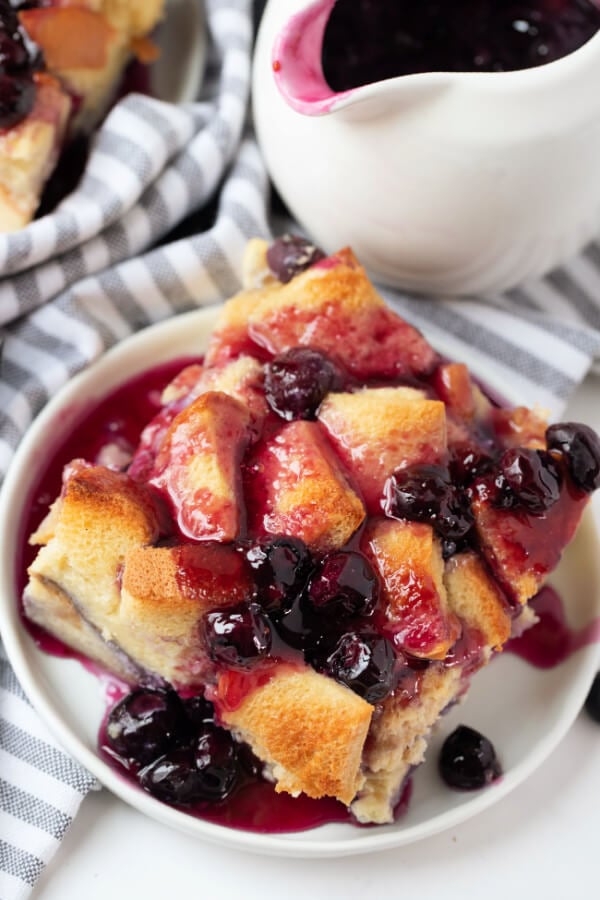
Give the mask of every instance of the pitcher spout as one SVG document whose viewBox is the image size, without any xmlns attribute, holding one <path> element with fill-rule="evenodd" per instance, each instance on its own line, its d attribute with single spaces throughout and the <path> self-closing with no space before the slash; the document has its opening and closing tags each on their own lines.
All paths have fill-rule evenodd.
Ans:
<svg viewBox="0 0 600 900">
<path fill-rule="evenodd" d="M 421 100 L 447 86 L 457 76 L 453 73 L 436 73 L 402 76 L 338 91 L 334 90 L 325 78 L 322 59 L 323 42 L 328 21 L 337 0 L 318 0 L 289 18 L 277 35 L 273 45 L 271 63 L 275 82 L 280 93 L 290 108 L 303 115 L 317 117 L 344 110 L 349 112 L 355 110 L 360 117 L 368 117 L 389 111 L 389 100 L 392 95 L 397 105 L 402 94 L 403 105 Z"/>
<path fill-rule="evenodd" d="M 328 113 L 346 99 L 350 99 L 355 90 L 338 93 L 329 86 L 324 77 L 321 56 L 324 35 L 328 20 L 336 0 L 315 0 L 317 1 L 290 18 L 278 35 L 274 44 L 272 54 L 272 65 L 275 81 L 279 90 L 286 101 L 294 110 L 305 115 L 319 116 Z"/>
</svg>

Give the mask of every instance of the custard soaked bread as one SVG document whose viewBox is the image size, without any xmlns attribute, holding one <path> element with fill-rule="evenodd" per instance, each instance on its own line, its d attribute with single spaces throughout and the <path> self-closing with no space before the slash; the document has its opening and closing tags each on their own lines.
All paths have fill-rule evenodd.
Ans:
<svg viewBox="0 0 600 900">
<path fill-rule="evenodd" d="M 466 366 L 442 360 L 421 334 L 386 307 L 349 249 L 328 258 L 302 239 L 284 238 L 272 245 L 251 241 L 244 264 L 246 289 L 222 307 L 203 362 L 184 368 L 162 393 L 162 407 L 122 471 L 111 471 L 94 460 L 74 462 L 65 469 L 63 491 L 31 541 L 40 546 L 23 599 L 28 617 L 138 687 L 131 702 L 175 703 L 174 688 L 186 704 L 211 702 L 211 738 L 203 734 L 202 766 L 229 740 L 228 760 L 247 744 L 278 792 L 337 797 L 362 822 L 390 822 L 409 772 L 422 761 L 430 732 L 442 712 L 466 693 L 472 675 L 534 618 L 527 605 L 558 561 L 600 479 L 600 444 L 591 429 L 571 423 L 548 428 L 539 413 L 496 406 L 473 381 Z M 109 719 L 107 742 L 153 794 L 185 807 L 198 798 L 198 762 L 172 723 L 151 753 L 131 738 L 132 710 L 127 706 L 127 733 L 120 713 Z M 227 795 L 236 780 L 221 763 L 217 800 Z"/>
</svg>

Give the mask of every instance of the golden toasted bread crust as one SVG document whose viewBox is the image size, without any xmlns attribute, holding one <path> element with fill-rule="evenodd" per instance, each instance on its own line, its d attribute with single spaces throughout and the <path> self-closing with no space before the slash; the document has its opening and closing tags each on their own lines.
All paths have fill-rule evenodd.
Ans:
<svg viewBox="0 0 600 900">
<path fill-rule="evenodd" d="M 506 601 L 497 585 L 492 579 L 481 558 L 473 552 L 456 554 L 446 562 L 444 580 L 446 586 L 449 606 L 462 621 L 481 633 L 484 643 L 490 649 L 500 650 L 511 634 L 511 618 Z"/>
<path fill-rule="evenodd" d="M 541 585 L 545 574 L 526 567 L 524 557 L 517 566 L 514 559 L 516 551 L 511 520 L 502 511 L 493 507 L 489 501 L 482 501 L 475 498 L 472 505 L 478 535 L 483 553 L 495 572 L 502 580 L 505 587 L 517 602 L 523 604 L 533 597 Z"/>
<path fill-rule="evenodd" d="M 122 578 L 122 592 L 134 598 L 137 605 L 133 618 L 140 623 L 149 618 L 153 627 L 162 628 L 166 637 L 170 631 L 169 623 L 182 619 L 181 623 L 174 626 L 179 630 L 185 630 L 187 617 L 193 615 L 191 622 L 200 614 L 211 609 L 235 605 L 251 598 L 253 586 L 241 554 L 228 545 L 213 543 L 195 545 L 189 544 L 172 547 L 139 547 L 133 549 L 126 555 Z"/>
<path fill-rule="evenodd" d="M 195 539 L 230 541 L 237 537 L 242 523 L 240 465 L 242 453 L 249 438 L 250 413 L 238 400 L 224 393 L 210 391 L 201 395 L 174 418 L 162 442 L 156 461 L 152 483 L 163 491 L 173 505 L 175 516 L 183 533 Z"/>
<path fill-rule="evenodd" d="M 215 327 L 207 350 L 206 359 L 208 365 L 219 365 L 247 350 L 248 342 L 277 354 L 297 346 L 312 346 L 339 360 L 350 372 L 381 373 L 382 356 L 404 371 L 411 371 L 411 367 L 417 360 L 419 367 L 432 367 L 438 356 L 414 328 L 391 313 L 351 251 L 347 248 L 297 275 L 286 284 L 266 282 L 258 289 L 242 292 L 226 304 Z"/>
<path fill-rule="evenodd" d="M 243 256 L 242 263 L 242 282 L 244 290 L 250 291 L 263 288 L 269 284 L 274 284 L 276 281 L 275 277 L 270 270 L 267 260 L 267 252 L 269 244 L 266 240 L 258 238 L 252 238 L 246 245 Z"/>
<path fill-rule="evenodd" d="M 53 507 L 52 527 L 42 529 L 40 536 L 48 540 L 29 569 L 30 579 L 26 592 L 26 610 L 30 618 L 73 646 L 130 679 L 142 671 L 158 674 L 176 685 L 191 686 L 204 683 L 208 667 L 201 627 L 204 614 L 209 610 L 249 600 L 253 588 L 242 556 L 229 546 L 211 543 L 159 548 L 150 546 L 158 537 L 156 513 L 148 491 L 124 475 L 101 467 L 74 463 L 66 474 L 63 495 Z M 123 666 L 122 659 L 102 640 L 119 648 L 136 666 Z"/>
<path fill-rule="evenodd" d="M 107 640 L 113 639 L 113 623 L 118 615 L 121 600 L 119 580 L 126 554 L 131 548 L 154 543 L 159 535 L 158 515 L 152 497 L 146 488 L 135 483 L 124 474 L 75 460 L 65 471 L 62 496 L 55 505 L 50 519 L 51 527 L 45 528 L 36 536 L 47 541 L 28 570 L 30 584 L 26 590 L 43 601 L 44 597 L 36 589 L 36 584 L 51 584 L 76 603 L 78 612 Z"/>
<path fill-rule="evenodd" d="M 318 418 L 326 427 L 328 435 L 365 499 L 369 510 L 375 514 L 380 512 L 386 479 L 398 468 L 420 463 L 435 464 L 442 461 L 447 450 L 445 405 L 440 401 L 427 399 L 421 391 L 405 387 L 362 389 L 353 393 L 333 393 L 328 395 L 320 406 Z"/>
<path fill-rule="evenodd" d="M 306 421 L 296 421 L 284 426 L 272 439 L 261 447 L 261 458 L 264 468 L 260 478 L 266 510 L 263 519 L 263 526 L 268 533 L 293 535 L 301 539 L 315 552 L 325 553 L 343 546 L 366 518 L 364 505 L 349 483 L 318 423 Z"/>
<path fill-rule="evenodd" d="M 312 267 L 285 284 L 276 281 L 263 284 L 258 288 L 238 294 L 226 303 L 214 328 L 206 355 L 207 365 L 215 365 L 228 359 L 237 346 L 250 339 L 274 353 L 281 352 L 295 346 L 311 343 L 307 328 L 311 330 L 312 345 L 321 347 L 318 328 L 314 329 L 316 317 L 327 314 L 334 305 L 336 312 L 351 320 L 352 314 L 361 315 L 374 307 L 381 308 L 385 306 L 351 251 L 341 251 L 327 267 Z M 285 324 L 285 334 L 280 330 Z"/>
<path fill-rule="evenodd" d="M 252 586 L 241 555 L 227 545 L 209 543 L 166 548 L 142 547 L 132 549 L 126 556 L 122 578 L 121 603 L 118 619 L 113 628 L 120 645 L 147 670 L 159 673 L 174 685 L 186 686 L 201 685 L 212 677 L 203 634 L 203 618 L 208 611 L 237 604 L 250 599 Z"/>
<path fill-rule="evenodd" d="M 137 37 L 149 33 L 161 19 L 164 11 L 165 0 L 86 0 L 86 5 L 90 8 L 102 13 L 112 26 L 130 37 Z M 81 3 L 81 0 L 74 0 L 75 3 Z"/>
<path fill-rule="evenodd" d="M 373 708 L 349 689 L 310 669 L 298 669 L 280 666 L 269 681 L 249 694 L 237 709 L 222 712 L 222 721 L 250 745 L 257 754 L 272 770 L 277 779 L 276 790 L 297 794 L 303 792 L 312 797 L 334 796 L 349 805 L 362 783 L 361 766 L 362 752 L 371 719 Z"/>
<path fill-rule="evenodd" d="M 249 356 L 242 355 L 235 360 L 222 366 L 209 368 L 196 364 L 186 367 L 163 391 L 161 402 L 165 404 L 185 399 L 186 405 L 202 394 L 211 391 L 221 392 L 236 399 L 246 406 L 257 427 L 267 413 L 268 409 L 263 390 L 264 373 L 263 368 L 257 360 Z"/>
<path fill-rule="evenodd" d="M 402 520 L 379 519 L 371 522 L 366 530 L 363 547 L 374 563 L 382 581 L 387 618 L 397 631 L 396 638 L 397 646 L 405 649 L 413 655 L 430 659 L 443 659 L 460 634 L 460 625 L 448 605 L 443 577 L 443 564 L 440 544 L 430 525 Z"/>
</svg>

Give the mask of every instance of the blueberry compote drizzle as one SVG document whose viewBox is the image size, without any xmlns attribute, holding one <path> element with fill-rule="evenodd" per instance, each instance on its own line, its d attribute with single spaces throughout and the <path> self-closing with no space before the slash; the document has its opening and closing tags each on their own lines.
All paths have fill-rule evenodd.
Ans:
<svg viewBox="0 0 600 900">
<path fill-rule="evenodd" d="M 36 549 L 28 544 L 27 538 L 38 526 L 47 513 L 49 506 L 60 493 L 64 466 L 73 459 L 83 459 L 96 463 L 111 459 L 122 465 L 129 460 L 145 426 L 161 409 L 160 398 L 163 390 L 184 367 L 203 360 L 199 357 L 177 359 L 154 367 L 130 379 L 95 405 L 82 409 L 75 406 L 62 416 L 67 419 L 67 431 L 45 447 L 47 462 L 34 482 L 24 507 L 28 512 L 21 525 L 20 553 L 17 562 L 17 588 L 20 596 L 26 584 L 26 570 L 36 554 Z M 40 631 L 35 633 L 45 650 L 54 642 Z M 25 619 L 29 628 L 35 631 L 35 627 Z"/>
<path fill-rule="evenodd" d="M 595 0 L 471 0 L 456 0 L 441 3 L 437 0 L 393 0 L 337 0 L 327 24 L 323 41 L 322 60 L 324 75 L 332 90 L 339 91 L 401 75 L 438 71 L 473 72 L 498 72 L 525 69 L 548 63 L 565 56 L 582 46 L 600 29 L 600 9 Z"/>
<path fill-rule="evenodd" d="M 279 794 L 262 778 L 258 761 L 219 726 L 219 711 L 236 708 L 250 691 L 267 682 L 278 664 L 310 665 L 354 691 L 376 707 L 393 693 L 401 704 L 410 704 L 419 694 L 423 675 L 430 665 L 459 666 L 466 680 L 481 663 L 482 636 L 465 627 L 443 661 L 432 662 L 409 655 L 389 633 L 384 588 L 362 543 L 368 529 L 360 527 L 346 546 L 318 557 L 296 536 L 266 534 L 264 499 L 249 489 L 252 452 L 243 463 L 246 506 L 255 506 L 247 529 L 233 545 L 251 586 L 250 600 L 205 615 L 203 637 L 208 656 L 219 675 L 218 684 L 207 689 L 207 696 L 179 696 L 172 689 L 140 686 L 119 700 L 107 717 L 98 738 L 104 755 L 149 793 L 211 821 L 264 832 L 299 830 L 324 822 L 349 821 L 349 812 L 334 800 L 295 799 Z M 397 470 L 388 481 L 381 502 L 381 514 L 432 525 L 448 557 L 463 549 L 478 549 L 471 502 L 475 496 L 489 495 L 495 508 L 528 530 L 547 534 L 549 516 L 566 484 L 576 500 L 597 487 L 600 464 L 600 442 L 585 426 L 569 423 L 548 430 L 548 452 L 508 448 L 491 423 L 453 445 L 448 458 L 433 466 L 419 465 Z M 161 408 L 161 390 L 188 365 L 198 366 L 199 360 L 177 360 L 132 379 L 86 413 L 72 416 L 68 435 L 48 450 L 48 463 L 33 487 L 21 531 L 18 587 L 24 589 L 26 569 L 35 552 L 26 543 L 60 490 L 63 466 L 76 457 L 126 470 L 144 482 L 152 466 L 152 439 L 132 456 L 142 434 L 164 430 L 185 400 Z M 300 348 L 264 362 L 270 407 L 262 430 L 270 436 L 292 419 L 314 419 L 323 396 L 333 390 L 356 390 L 363 386 L 345 375 L 334 360 L 311 348 Z M 166 522 L 163 538 L 181 545 L 183 577 L 194 580 L 193 549 L 172 522 Z M 550 656 L 552 664 L 600 634 L 572 635 L 560 652 Z M 430 397 L 448 400 L 438 393 L 436 375 L 429 373 L 417 385 Z M 60 649 L 36 633 L 44 649 Z M 366 387 L 384 386 L 380 378 L 363 382 Z M 385 384 L 404 384 L 399 378 Z"/>
<path fill-rule="evenodd" d="M 123 699 L 110 711 L 100 733 L 100 752 L 107 763 L 119 773 L 126 772 L 157 798 L 183 809 L 188 813 L 220 825 L 262 833 L 281 833 L 305 830 L 329 823 L 352 821 L 349 811 L 339 802 L 330 798 L 315 800 L 302 795 L 296 798 L 284 793 L 276 793 L 273 785 L 260 777 L 260 764 L 245 745 L 236 744 L 228 733 L 216 726 L 214 709 L 208 701 L 197 697 L 181 701 L 171 692 L 143 690 L 134 692 Z M 150 717 L 155 710 L 164 715 L 165 705 L 180 705 L 173 713 L 180 719 L 176 734 L 170 730 L 171 718 L 168 714 L 165 730 L 153 728 L 158 722 Z M 395 809 L 396 818 L 407 812 L 412 788 L 411 780 L 407 779 Z M 145 763 L 149 743 L 158 753 L 149 763 Z M 140 708 L 136 721 L 135 705 Z"/>
<path fill-rule="evenodd" d="M 164 801 L 184 809 L 189 813 L 218 824 L 259 832 L 272 833 L 305 830 L 325 823 L 350 821 L 350 814 L 342 804 L 330 798 L 315 800 L 302 796 L 296 798 L 275 792 L 273 785 L 260 777 L 260 764 L 245 745 L 236 744 L 228 733 L 217 726 L 213 705 L 199 696 L 181 700 L 174 692 L 141 689 L 125 696 L 108 714 L 99 734 L 100 751 L 106 762 L 118 772 L 126 772 L 151 794 Z M 406 785 L 401 802 L 407 804 L 410 787 Z"/>
<path fill-rule="evenodd" d="M 538 668 L 547 669 L 560 664 L 573 653 L 600 640 L 600 618 L 595 619 L 582 629 L 576 630 L 570 628 L 566 620 L 563 604 L 560 596 L 552 586 L 545 586 L 529 604 L 537 615 L 539 621 L 520 636 L 512 639 L 505 645 L 505 651 L 515 654 Z"/>
</svg>

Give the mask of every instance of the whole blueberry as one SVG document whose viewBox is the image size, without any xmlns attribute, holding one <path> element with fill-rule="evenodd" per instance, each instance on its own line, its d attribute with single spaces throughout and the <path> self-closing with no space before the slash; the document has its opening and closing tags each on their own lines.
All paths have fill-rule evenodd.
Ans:
<svg viewBox="0 0 600 900">
<path fill-rule="evenodd" d="M 523 448 L 511 448 L 503 453 L 499 463 L 499 472 L 503 483 L 503 490 L 513 497 L 516 503 L 523 507 L 529 512 L 540 515 L 544 513 L 559 499 L 562 478 L 559 470 L 551 454 L 542 450 Z"/>
<path fill-rule="evenodd" d="M 274 241 L 267 250 L 267 262 L 271 271 L 280 282 L 287 283 L 294 277 L 307 269 L 325 257 L 324 253 L 316 246 L 302 237 L 287 234 Z"/>
<path fill-rule="evenodd" d="M 289 607 L 272 616 L 273 626 L 283 641 L 293 648 L 299 650 L 307 650 L 320 636 L 320 632 L 315 633 L 315 626 L 314 617 L 307 608 L 304 595 L 299 595 L 294 599 Z"/>
<path fill-rule="evenodd" d="M 449 471 L 453 483 L 468 487 L 476 478 L 489 472 L 493 465 L 493 457 L 482 448 L 465 442 L 453 445 L 450 449 Z"/>
<path fill-rule="evenodd" d="M 206 723 L 214 723 L 215 715 L 213 704 L 201 695 L 197 695 L 192 697 L 187 698 L 182 701 L 185 714 L 193 727 L 197 729 L 202 729 Z"/>
<path fill-rule="evenodd" d="M 470 727 L 461 725 L 447 737 L 443 744 L 439 759 L 439 769 L 442 779 L 451 787 L 466 790 L 475 790 L 486 786 L 501 776 L 502 770 L 492 743 L 484 736 Z"/>
<path fill-rule="evenodd" d="M 325 557 L 310 581 L 307 594 L 307 604 L 316 615 L 331 618 L 361 616 L 369 616 L 374 612 L 379 594 L 379 584 L 377 576 L 368 560 L 361 553 L 353 551 L 338 551 Z"/>
<path fill-rule="evenodd" d="M 292 537 L 277 537 L 269 541 L 255 544 L 247 551 L 246 556 L 252 568 L 257 588 L 257 601 L 267 612 L 290 608 L 293 600 L 303 591 L 312 568 L 312 560 L 309 550 L 300 539 Z"/>
<path fill-rule="evenodd" d="M 385 491 L 384 511 L 387 516 L 430 524 L 442 539 L 455 542 L 463 540 L 473 527 L 474 520 L 466 493 L 456 489 L 451 480 L 448 469 L 438 465 L 416 464 L 396 471 L 386 482 Z"/>
<path fill-rule="evenodd" d="M 171 750 L 151 763 L 139 772 L 138 778 L 142 787 L 152 795 L 163 802 L 177 805 L 186 806 L 197 802 L 202 799 L 201 790 L 201 784 L 193 749 L 189 747 L 184 747 Z"/>
<path fill-rule="evenodd" d="M 25 68 L 29 62 L 29 55 L 22 39 L 17 29 L 6 29 L 0 29 L 0 71 L 14 74 L 16 70 Z"/>
<path fill-rule="evenodd" d="M 109 746 L 122 758 L 141 765 L 148 763 L 164 753 L 184 727 L 185 719 L 180 699 L 174 691 L 139 689 L 127 695 L 113 707 L 109 714 L 106 727 L 106 738 Z"/>
<path fill-rule="evenodd" d="M 295 347 L 273 358 L 265 367 L 265 396 L 270 407 L 279 416 L 287 421 L 299 419 L 314 419 L 320 405 L 328 393 L 340 388 L 342 381 L 338 367 L 327 355 L 316 349 L 309 347 Z"/>
<path fill-rule="evenodd" d="M 560 451 L 564 455 L 570 476 L 576 486 L 587 493 L 591 493 L 600 487 L 600 438 L 596 432 L 588 426 L 580 423 L 567 422 L 550 426 L 547 430 L 546 435 L 548 449 Z"/>
<path fill-rule="evenodd" d="M 204 631 L 209 654 L 213 661 L 235 669 L 246 669 L 268 655 L 271 647 L 271 628 L 269 620 L 259 605 L 255 603 L 251 603 L 209 613 L 204 618 Z"/>
<path fill-rule="evenodd" d="M 194 745 L 194 757 L 199 783 L 199 796 L 206 801 L 215 802 L 223 800 L 231 793 L 237 782 L 239 774 L 237 747 L 230 733 L 216 726 L 207 726 L 203 732 L 197 738 Z"/>
<path fill-rule="evenodd" d="M 395 667 L 396 659 L 394 649 L 390 641 L 375 632 L 347 632 L 340 637 L 333 650 L 326 659 L 322 668 L 326 674 L 348 687 L 371 704 L 381 703 L 395 687 Z"/>
</svg>

